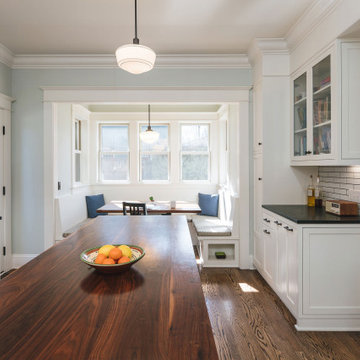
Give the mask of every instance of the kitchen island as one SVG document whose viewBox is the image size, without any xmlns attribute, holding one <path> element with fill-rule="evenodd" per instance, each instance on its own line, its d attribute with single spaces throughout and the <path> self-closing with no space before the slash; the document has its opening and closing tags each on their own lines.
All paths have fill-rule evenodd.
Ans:
<svg viewBox="0 0 360 360">
<path fill-rule="evenodd" d="M 4 330 L 0 339 L 1 359 L 59 359 L 63 360 L 70 359 L 152 359 L 218 359 L 210 322 L 202 290 L 187 223 L 184 216 L 100 216 L 57 245 L 52 247 L 1 281 L 0 286 L 0 320 Z M 105 244 L 133 244 L 141 246 L 147 254 L 127 272 L 111 275 L 98 273 L 92 268 L 81 262 L 79 256 L 83 250 Z"/>
</svg>

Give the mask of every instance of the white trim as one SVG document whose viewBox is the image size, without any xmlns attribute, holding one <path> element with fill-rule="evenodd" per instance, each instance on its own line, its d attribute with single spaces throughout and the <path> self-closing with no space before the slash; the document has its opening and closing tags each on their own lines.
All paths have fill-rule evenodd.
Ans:
<svg viewBox="0 0 360 360">
<path fill-rule="evenodd" d="M 11 111 L 11 105 L 15 100 L 15 99 L 1 93 L 0 94 L 0 109 L 4 109 L 5 110 Z"/>
<path fill-rule="evenodd" d="M 18 268 L 24 265 L 39 255 L 40 254 L 13 254 L 12 257 L 12 268 Z"/>
<path fill-rule="evenodd" d="M 13 56 L 11 65 L 13 69 L 79 69 L 84 68 L 91 69 L 118 68 L 116 60 L 115 54 L 60 54 L 50 55 L 46 54 L 34 55 L 20 54 Z M 200 68 L 215 69 L 219 68 L 238 69 L 249 69 L 251 68 L 246 54 L 163 54 L 159 54 L 156 59 L 155 68 Z"/>
<path fill-rule="evenodd" d="M 317 27 L 333 12 L 342 1 L 343 0 L 317 0 L 313 2 L 313 3 L 294 24 L 287 33 L 285 37 L 291 50 L 292 51 L 304 41 L 314 30 Z"/>
<path fill-rule="evenodd" d="M 66 102 L 71 103 L 80 101 L 86 103 L 108 102 L 147 103 L 151 102 L 158 103 L 174 102 L 181 103 L 189 102 L 220 103 L 235 103 L 239 105 L 238 119 L 242 123 L 238 125 L 240 141 L 240 148 L 243 154 L 239 160 L 241 170 L 240 188 L 244 197 L 240 203 L 240 213 L 244 218 L 240 220 L 240 267 L 244 269 L 249 268 L 250 263 L 249 252 L 249 187 L 249 148 L 248 143 L 249 139 L 248 129 L 249 91 L 250 87 L 207 87 L 203 88 L 177 87 L 125 88 L 102 88 L 92 87 L 88 88 L 60 87 L 45 87 L 43 97 L 45 101 L 44 106 L 44 222 L 44 246 L 46 250 L 53 242 L 54 236 L 54 186 L 53 155 L 54 151 L 52 141 L 54 136 L 53 123 L 53 102 Z"/>
<path fill-rule="evenodd" d="M 0 43 L 0 62 L 11 68 L 13 65 L 14 58 L 14 54 L 6 47 Z"/>
</svg>

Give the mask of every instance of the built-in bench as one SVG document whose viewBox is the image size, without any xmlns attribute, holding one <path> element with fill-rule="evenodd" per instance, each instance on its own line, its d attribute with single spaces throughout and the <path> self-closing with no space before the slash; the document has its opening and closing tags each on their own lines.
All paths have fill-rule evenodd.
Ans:
<svg viewBox="0 0 360 360">
<path fill-rule="evenodd" d="M 66 195 L 56 198 L 55 199 L 55 217 L 56 221 L 55 228 L 55 242 L 60 241 L 74 232 L 91 220 L 88 218 L 85 198 L 85 194 L 80 194 L 70 195 Z"/>
<path fill-rule="evenodd" d="M 237 217 L 238 201 L 238 196 L 232 196 L 227 190 L 219 189 L 219 206 L 218 217 L 198 215 L 192 215 L 192 221 L 199 241 L 201 258 L 204 267 L 239 267 L 239 233 Z M 227 255 L 225 259 L 216 259 L 215 252 L 223 252 Z"/>
</svg>

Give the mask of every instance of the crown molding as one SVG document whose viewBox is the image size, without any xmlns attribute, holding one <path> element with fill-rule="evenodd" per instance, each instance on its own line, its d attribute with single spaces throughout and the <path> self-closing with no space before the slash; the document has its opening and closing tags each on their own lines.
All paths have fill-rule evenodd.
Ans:
<svg viewBox="0 0 360 360">
<path fill-rule="evenodd" d="M 0 43 L 0 62 L 11 68 L 13 65 L 14 58 L 14 54 L 6 47 Z"/>
<path fill-rule="evenodd" d="M 298 46 L 313 32 L 315 28 L 329 16 L 338 6 L 343 0 L 315 0 L 306 10 L 298 20 L 294 24 L 287 33 L 285 37 L 287 41 L 290 51 L 292 51 Z"/>
<path fill-rule="evenodd" d="M 86 55 L 76 55 L 72 54 L 64 55 L 59 54 L 55 55 L 15 55 L 13 61 L 12 68 L 17 69 L 97 69 L 118 68 L 116 62 L 115 55 L 96 55 L 92 54 Z M 191 54 L 187 55 L 181 54 L 163 55 L 159 54 L 156 59 L 155 68 L 203 68 L 214 69 L 218 68 L 237 69 L 243 68 L 246 69 L 251 69 L 247 55 L 243 54 Z"/>
<path fill-rule="evenodd" d="M 289 55 L 288 45 L 286 39 L 282 38 L 255 38 L 251 43 L 248 51 L 249 63 L 253 66 L 260 60 L 263 55 Z"/>
</svg>

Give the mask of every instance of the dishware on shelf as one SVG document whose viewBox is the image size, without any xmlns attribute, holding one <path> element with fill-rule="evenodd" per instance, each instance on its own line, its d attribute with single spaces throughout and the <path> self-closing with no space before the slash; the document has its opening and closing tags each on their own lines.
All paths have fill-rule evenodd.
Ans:
<svg viewBox="0 0 360 360">
<path fill-rule="evenodd" d="M 126 245 L 129 246 L 132 252 L 131 260 L 129 262 L 120 264 L 97 264 L 94 262 L 98 254 L 98 250 L 99 250 L 101 246 L 96 247 L 87 249 L 82 252 L 80 256 L 81 261 L 94 268 L 99 272 L 104 273 L 118 273 L 123 272 L 129 270 L 131 266 L 140 260 L 145 256 L 145 251 L 140 246 L 134 245 Z M 121 246 L 120 245 L 112 244 L 115 246 Z"/>
</svg>

